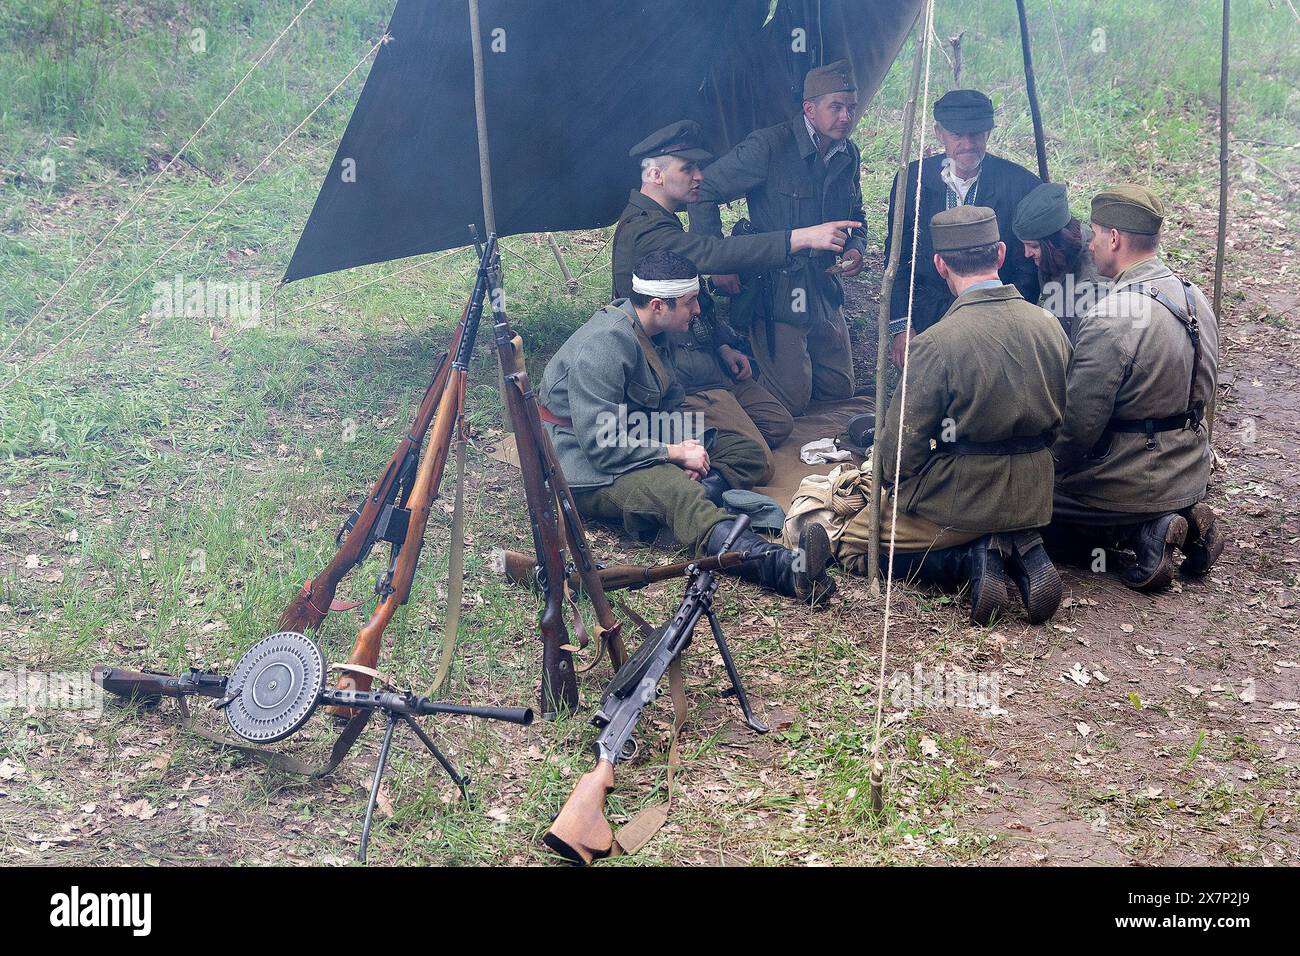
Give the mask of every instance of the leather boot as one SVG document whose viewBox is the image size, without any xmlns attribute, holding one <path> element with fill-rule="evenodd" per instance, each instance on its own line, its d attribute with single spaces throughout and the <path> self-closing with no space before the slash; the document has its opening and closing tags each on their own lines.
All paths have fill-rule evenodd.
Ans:
<svg viewBox="0 0 1300 956">
<path fill-rule="evenodd" d="M 1225 539 L 1218 525 L 1215 513 L 1206 502 L 1199 502 L 1180 513 L 1188 522 L 1188 532 L 1182 550 L 1186 556 L 1180 568 L 1181 573 L 1190 576 L 1203 576 L 1224 551 Z"/>
<path fill-rule="evenodd" d="M 971 602 L 970 620 L 975 625 L 986 626 L 998 617 L 1007 615 L 1010 605 L 1009 586 L 1002 554 L 995 548 L 990 548 L 990 536 L 985 536 L 970 544 L 919 554 L 900 554 L 895 557 L 894 574 L 914 578 L 954 590 L 969 583 Z"/>
<path fill-rule="evenodd" d="M 1179 513 L 1171 513 L 1154 520 L 1127 529 L 1124 535 L 1123 544 L 1135 552 L 1137 560 L 1135 565 L 1120 572 L 1122 583 L 1135 590 L 1149 592 L 1166 588 L 1172 581 L 1175 573 L 1173 549 L 1183 547 L 1188 531 L 1188 521 Z"/>
<path fill-rule="evenodd" d="M 1007 566 L 1008 575 L 1015 581 L 1026 609 L 1029 622 L 1033 624 L 1043 623 L 1052 617 L 1060 605 L 1063 592 L 1063 582 L 1048 554 L 1041 535 L 1036 531 L 1022 531 L 1003 536 L 1011 540 L 1011 554 Z"/>
<path fill-rule="evenodd" d="M 969 581 L 971 602 L 970 622 L 983 627 L 1008 614 L 1010 606 L 1009 585 L 1004 560 L 1000 551 L 990 546 L 990 536 L 986 535 L 967 546 L 967 550 L 961 561 L 960 570 Z"/>
<path fill-rule="evenodd" d="M 796 552 L 770 542 L 747 528 L 732 545 L 732 550 L 756 553 L 761 556 L 724 571 L 788 597 L 817 606 L 823 604 L 836 590 L 835 582 L 825 571 L 832 557 L 830 542 L 825 529 L 816 522 L 807 522 L 800 536 L 800 551 Z M 730 519 L 717 523 L 709 533 L 706 543 L 706 552 L 710 555 L 719 554 L 735 523 Z"/>
<path fill-rule="evenodd" d="M 723 494 L 733 487 L 719 471 L 711 468 L 707 474 L 701 479 L 699 483 L 704 492 L 705 497 L 711 502 L 719 507 L 724 507 Z"/>
</svg>

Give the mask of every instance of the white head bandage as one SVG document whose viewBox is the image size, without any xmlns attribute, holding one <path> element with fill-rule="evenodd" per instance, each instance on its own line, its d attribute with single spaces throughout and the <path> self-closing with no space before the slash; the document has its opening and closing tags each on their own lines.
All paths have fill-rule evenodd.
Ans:
<svg viewBox="0 0 1300 956">
<path fill-rule="evenodd" d="M 699 275 L 685 279 L 674 279 L 652 280 L 643 279 L 633 273 L 632 280 L 632 287 L 634 292 L 655 298 L 666 299 L 675 299 L 694 291 L 699 291 Z"/>
</svg>

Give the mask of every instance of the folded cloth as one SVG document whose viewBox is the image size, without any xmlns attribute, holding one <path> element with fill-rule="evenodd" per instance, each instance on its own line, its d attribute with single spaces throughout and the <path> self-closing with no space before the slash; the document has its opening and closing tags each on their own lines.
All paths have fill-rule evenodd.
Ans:
<svg viewBox="0 0 1300 956">
<path fill-rule="evenodd" d="M 753 529 L 774 534 L 782 532 L 786 519 L 785 512 L 778 502 L 768 496 L 752 491 L 731 488 L 723 493 L 723 502 L 725 510 L 736 515 L 745 514 L 750 516 L 750 525 Z"/>
<path fill-rule="evenodd" d="M 842 462 L 852 459 L 851 451 L 838 449 L 833 439 L 825 438 L 812 441 L 802 446 L 800 453 L 800 458 L 802 462 L 809 465 Z"/>
</svg>

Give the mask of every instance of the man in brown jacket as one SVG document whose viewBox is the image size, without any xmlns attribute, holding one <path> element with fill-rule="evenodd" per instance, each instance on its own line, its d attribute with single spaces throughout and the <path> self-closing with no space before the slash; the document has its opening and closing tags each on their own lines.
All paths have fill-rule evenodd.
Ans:
<svg viewBox="0 0 1300 956">
<path fill-rule="evenodd" d="M 956 299 L 940 320 L 909 343 L 905 417 L 901 387 L 894 393 L 875 452 L 882 456 L 885 491 L 897 501 L 894 570 L 947 586 L 971 582 L 972 622 L 982 625 L 1007 612 L 1010 602 L 1008 571 L 1018 587 L 1032 623 L 1048 620 L 1060 603 L 1062 584 L 1037 531 L 1051 520 L 1053 461 L 1050 449 L 1063 420 L 1070 345 L 1058 321 L 998 277 L 1006 255 L 993 209 L 965 204 L 932 216 L 933 263 Z M 890 516 L 894 504 L 887 496 L 883 514 Z M 889 543 L 888 520 L 881 541 Z M 898 459 L 899 481 L 892 485 Z"/>
<path fill-rule="evenodd" d="M 1203 575 L 1222 552 L 1225 540 L 1205 499 L 1211 460 L 1205 420 L 1213 415 L 1217 375 L 1218 325 L 1209 302 L 1197 287 L 1175 275 L 1157 256 L 1164 206 L 1145 186 L 1123 186 L 1097 195 L 1091 205 L 1091 250 L 1098 273 L 1111 281 L 1109 294 L 1077 321 L 1069 373 L 1065 424 L 1054 446 L 1057 477 L 1052 529 L 1048 540 L 1054 550 L 1082 556 L 1090 549 L 1128 549 L 1135 553 L 1136 563 L 1119 574 L 1130 588 L 1147 591 L 1166 587 L 1173 579 L 1175 547 L 1187 555 L 1180 568 L 1186 574 Z"/>
</svg>

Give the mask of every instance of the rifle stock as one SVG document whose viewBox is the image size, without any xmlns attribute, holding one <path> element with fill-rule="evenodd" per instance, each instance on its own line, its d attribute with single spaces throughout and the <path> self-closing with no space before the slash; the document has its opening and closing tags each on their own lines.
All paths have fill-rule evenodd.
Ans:
<svg viewBox="0 0 1300 956">
<path fill-rule="evenodd" d="M 556 853 L 575 863 L 588 864 L 612 854 L 614 843 L 613 832 L 605 816 L 606 798 L 615 785 L 614 765 L 601 758 L 594 769 L 584 774 L 543 838 L 544 843 Z"/>
</svg>

